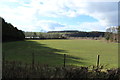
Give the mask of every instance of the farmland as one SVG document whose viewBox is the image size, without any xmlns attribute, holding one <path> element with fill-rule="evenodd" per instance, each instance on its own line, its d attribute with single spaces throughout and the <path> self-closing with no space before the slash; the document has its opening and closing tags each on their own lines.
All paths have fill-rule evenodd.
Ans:
<svg viewBox="0 0 120 80">
<path fill-rule="evenodd" d="M 35 63 L 46 64 L 53 66 L 62 66 L 63 64 L 63 54 L 66 54 L 66 64 L 69 65 L 82 66 L 86 66 L 95 65 L 96 63 L 97 56 L 99 53 L 100 57 L 100 64 L 106 66 L 108 68 L 113 68 L 118 66 L 118 44 L 116 43 L 109 43 L 104 41 L 96 40 L 81 40 L 77 39 L 79 40 L 29 40 L 23 41 L 9 42 L 3 43 L 3 54 L 5 54 L 5 59 L 9 61 L 20 61 L 26 63 L 31 63 L 32 59 L 32 53 L 36 54 L 35 55 Z"/>
</svg>

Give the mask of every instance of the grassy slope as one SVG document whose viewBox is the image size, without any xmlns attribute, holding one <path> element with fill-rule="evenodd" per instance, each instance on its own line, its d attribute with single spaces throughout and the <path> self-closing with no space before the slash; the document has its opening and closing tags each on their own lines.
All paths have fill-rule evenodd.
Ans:
<svg viewBox="0 0 120 80">
<path fill-rule="evenodd" d="M 25 41 L 13 42 L 3 43 L 3 52 L 6 53 L 6 59 L 9 60 L 14 60 L 26 62 L 31 62 L 31 55 L 34 51 L 35 55 L 36 62 L 40 62 L 42 64 L 59 65 L 63 65 L 63 56 L 62 54 L 66 53 L 68 55 L 67 58 L 67 64 L 80 65 L 81 66 L 95 65 L 96 63 L 96 58 L 97 54 L 100 54 L 100 63 L 104 65 L 109 65 L 106 67 L 117 67 L 118 55 L 118 47 L 117 43 L 110 43 L 94 40 L 27 40 L 29 41 Z"/>
</svg>

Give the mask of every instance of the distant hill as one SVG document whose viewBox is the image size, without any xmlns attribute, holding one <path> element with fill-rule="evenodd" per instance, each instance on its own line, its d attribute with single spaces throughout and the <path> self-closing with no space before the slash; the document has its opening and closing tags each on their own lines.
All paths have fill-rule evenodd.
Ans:
<svg viewBox="0 0 120 80">
<path fill-rule="evenodd" d="M 48 33 L 76 33 L 80 31 L 77 30 L 66 30 L 62 31 L 48 31 Z"/>
<path fill-rule="evenodd" d="M 50 31 L 47 33 L 65 33 L 66 36 L 71 37 L 104 37 L 105 33 L 105 32 L 94 31 L 88 32 L 81 31 L 75 30 L 66 30 L 64 31 Z"/>
</svg>

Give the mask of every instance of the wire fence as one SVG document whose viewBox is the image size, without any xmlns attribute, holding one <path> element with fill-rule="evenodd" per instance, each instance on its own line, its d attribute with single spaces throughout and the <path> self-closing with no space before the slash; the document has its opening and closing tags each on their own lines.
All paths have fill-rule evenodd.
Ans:
<svg viewBox="0 0 120 80">
<path fill-rule="evenodd" d="M 119 79 L 120 71 L 119 69 L 115 69 L 107 70 L 104 72 L 100 68 L 99 63 L 100 55 L 97 55 L 96 68 L 92 68 L 90 71 L 88 67 L 80 67 L 70 66 L 66 66 L 66 61 L 67 55 L 65 54 L 63 54 L 63 65 L 61 68 L 60 66 L 56 67 L 52 67 L 47 65 L 35 64 L 35 53 L 30 54 L 32 55 L 32 64 L 25 64 L 21 62 L 15 61 L 9 61 L 5 60 L 5 52 L 3 55 L 3 62 L 2 60 L 3 64 L 2 77 L 3 79 L 8 78 L 28 78 L 26 79 L 33 78 L 69 78 L 67 79 L 77 78 L 81 79 L 81 78 L 85 80 L 88 79 L 93 79 L 98 80 L 96 79 L 108 80 L 112 79 L 113 80 Z"/>
</svg>

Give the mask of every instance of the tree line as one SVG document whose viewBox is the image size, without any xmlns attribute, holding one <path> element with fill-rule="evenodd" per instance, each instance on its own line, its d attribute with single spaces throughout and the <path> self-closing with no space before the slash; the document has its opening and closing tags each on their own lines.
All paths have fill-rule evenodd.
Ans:
<svg viewBox="0 0 120 80">
<path fill-rule="evenodd" d="M 2 26 L 2 41 L 4 42 L 9 41 L 13 41 L 24 40 L 25 38 L 25 36 L 22 30 L 18 30 L 16 26 L 15 28 L 11 23 L 4 22 L 6 21 L 2 18 L 0 16 L 0 19 L 2 19 L 2 24 L 1 22 Z"/>
<path fill-rule="evenodd" d="M 114 42 L 119 42 L 120 34 L 120 26 L 118 27 L 110 27 L 106 29 L 105 38 L 107 41 Z"/>
<path fill-rule="evenodd" d="M 67 38 L 63 35 L 65 34 L 57 33 L 49 33 L 35 32 L 24 32 L 26 40 L 27 39 L 65 39 Z"/>
<path fill-rule="evenodd" d="M 87 37 L 91 38 L 92 36 L 92 38 L 97 37 L 104 37 L 105 32 L 87 32 L 73 31 L 50 31 L 46 33 L 38 32 L 25 32 L 25 37 L 31 39 L 66 39 L 72 37 Z"/>
</svg>

